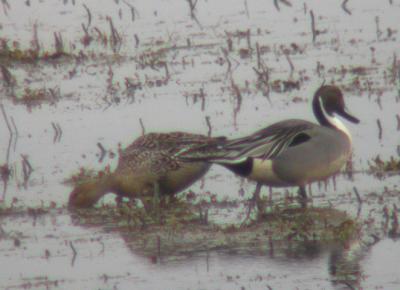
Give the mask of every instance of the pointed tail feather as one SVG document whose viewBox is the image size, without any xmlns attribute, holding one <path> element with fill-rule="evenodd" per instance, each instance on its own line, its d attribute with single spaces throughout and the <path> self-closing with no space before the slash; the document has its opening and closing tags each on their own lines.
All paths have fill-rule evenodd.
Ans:
<svg viewBox="0 0 400 290">
<path fill-rule="evenodd" d="M 247 159 L 245 156 L 241 157 L 238 156 L 238 152 L 236 148 L 230 148 L 227 144 L 231 141 L 225 138 L 223 139 L 219 139 L 218 141 L 211 144 L 204 144 L 199 146 L 189 147 L 185 148 L 177 153 L 176 157 L 181 160 L 191 162 L 201 161 L 206 162 L 224 164 L 232 164 L 239 163 Z"/>
<path fill-rule="evenodd" d="M 236 164 L 244 162 L 249 158 L 274 159 L 288 148 L 294 138 L 313 125 L 304 121 L 290 120 L 286 120 L 272 125 L 266 128 L 260 130 L 251 135 L 240 138 L 230 140 L 226 139 L 218 142 L 186 148 L 178 153 L 177 157 L 182 160 L 191 161 L 203 161 L 222 164 Z"/>
</svg>

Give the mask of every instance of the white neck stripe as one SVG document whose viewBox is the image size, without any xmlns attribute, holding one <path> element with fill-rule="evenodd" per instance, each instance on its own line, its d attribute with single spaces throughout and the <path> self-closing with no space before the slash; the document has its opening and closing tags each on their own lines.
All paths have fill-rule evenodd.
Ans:
<svg viewBox="0 0 400 290">
<path fill-rule="evenodd" d="M 349 131 L 342 121 L 336 117 L 334 116 L 332 116 L 326 112 L 321 98 L 319 98 L 319 103 L 323 114 L 327 120 L 332 126 L 346 134 L 351 141 L 351 135 Z"/>
</svg>

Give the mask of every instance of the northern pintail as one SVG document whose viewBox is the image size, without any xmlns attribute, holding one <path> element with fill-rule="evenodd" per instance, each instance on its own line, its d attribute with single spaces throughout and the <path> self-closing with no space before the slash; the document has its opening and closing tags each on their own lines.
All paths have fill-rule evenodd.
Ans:
<svg viewBox="0 0 400 290">
<path fill-rule="evenodd" d="M 173 132 L 169 133 L 152 133 L 142 136 L 137 139 L 124 150 L 120 153 L 118 165 L 116 169 L 113 173 L 106 175 L 98 180 L 85 182 L 76 186 L 69 196 L 69 205 L 73 207 L 92 207 L 101 197 L 110 192 L 114 193 L 122 197 L 139 198 L 150 194 L 161 195 L 172 195 L 186 188 L 200 178 L 208 171 L 210 164 L 202 161 L 190 163 L 180 161 L 174 156 L 177 152 L 192 146 L 206 145 L 222 138 L 213 138 L 201 135 L 179 132 Z"/>
<path fill-rule="evenodd" d="M 258 131 L 251 135 L 241 138 L 222 141 L 218 143 L 180 151 L 177 156 L 182 160 L 189 161 L 206 161 L 222 165 L 237 174 L 265 185 L 280 187 L 293 186 L 298 186 L 300 195 L 304 200 L 306 196 L 305 186 L 309 183 L 327 178 L 338 172 L 350 157 L 352 150 L 352 141 L 350 133 L 344 125 L 336 116 L 340 116 L 354 123 L 359 123 L 358 119 L 351 115 L 346 109 L 342 92 L 338 87 L 330 85 L 323 85 L 315 93 L 312 103 L 313 112 L 320 125 L 303 120 L 295 119 L 290 119 L 278 122 Z"/>
</svg>

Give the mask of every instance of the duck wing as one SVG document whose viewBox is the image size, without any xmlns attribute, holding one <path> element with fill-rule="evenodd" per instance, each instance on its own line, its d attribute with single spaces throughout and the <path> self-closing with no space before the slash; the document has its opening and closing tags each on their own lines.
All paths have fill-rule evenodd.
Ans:
<svg viewBox="0 0 400 290">
<path fill-rule="evenodd" d="M 179 153 L 178 157 L 182 159 L 194 161 L 202 160 L 216 163 L 227 164 L 241 163 L 248 158 L 274 159 L 286 149 L 290 146 L 297 145 L 311 138 L 306 131 L 317 125 L 307 121 L 293 119 L 279 122 L 262 129 L 250 135 L 236 139 L 224 140 L 210 145 L 195 147 Z"/>
</svg>

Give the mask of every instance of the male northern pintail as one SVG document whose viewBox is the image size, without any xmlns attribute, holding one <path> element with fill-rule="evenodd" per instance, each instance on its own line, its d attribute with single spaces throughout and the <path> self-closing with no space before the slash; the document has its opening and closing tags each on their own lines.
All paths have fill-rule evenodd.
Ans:
<svg viewBox="0 0 400 290">
<path fill-rule="evenodd" d="M 76 186 L 69 196 L 69 205 L 73 207 L 89 207 L 95 204 L 103 195 L 111 192 L 123 197 L 139 198 L 150 194 L 161 195 L 172 195 L 186 188 L 200 178 L 208 171 L 210 164 L 202 161 L 190 163 L 180 161 L 174 156 L 177 152 L 192 146 L 206 145 L 222 138 L 213 138 L 201 135 L 179 132 L 173 132 L 169 133 L 152 133 L 142 136 L 137 139 L 124 150 L 120 153 L 118 166 L 114 172 L 94 181 L 87 181 Z"/>
<path fill-rule="evenodd" d="M 306 198 L 305 185 L 312 182 L 325 179 L 339 171 L 350 157 L 352 145 L 351 136 L 347 128 L 336 116 L 340 116 L 354 123 L 359 123 L 359 120 L 347 112 L 341 90 L 337 86 L 323 85 L 316 91 L 312 103 L 313 112 L 320 125 L 303 120 L 291 119 L 278 122 L 258 131 L 251 135 L 241 138 L 229 140 L 223 140 L 217 144 L 196 147 L 177 153 L 180 159 L 188 161 L 205 161 L 222 165 L 239 175 L 266 185 L 282 187 L 291 186 L 299 186 L 299 193 L 302 198 Z"/>
</svg>

